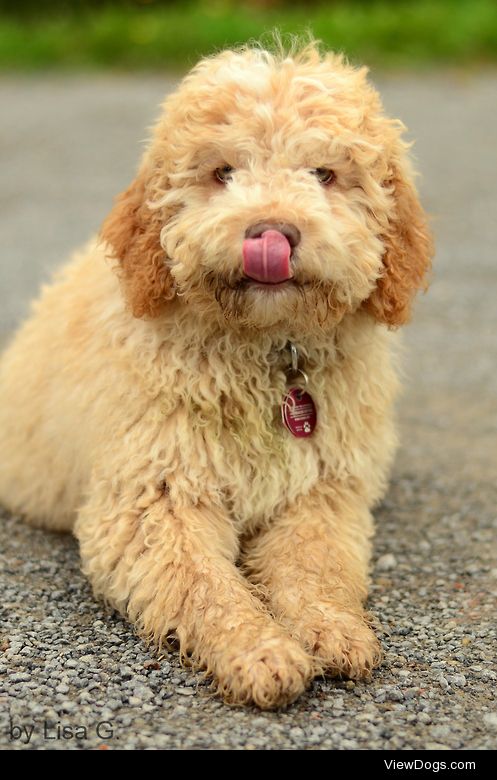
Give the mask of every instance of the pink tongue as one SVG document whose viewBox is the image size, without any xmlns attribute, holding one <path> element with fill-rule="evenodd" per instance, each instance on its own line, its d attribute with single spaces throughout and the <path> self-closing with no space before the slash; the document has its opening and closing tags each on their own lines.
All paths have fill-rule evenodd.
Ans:
<svg viewBox="0 0 497 780">
<path fill-rule="evenodd" d="M 286 237 L 277 230 L 270 229 L 266 231 L 258 238 L 244 239 L 242 251 L 243 255 L 243 271 L 246 276 L 260 282 L 274 284 L 290 279 L 293 275 L 290 263 L 291 247 Z"/>
</svg>

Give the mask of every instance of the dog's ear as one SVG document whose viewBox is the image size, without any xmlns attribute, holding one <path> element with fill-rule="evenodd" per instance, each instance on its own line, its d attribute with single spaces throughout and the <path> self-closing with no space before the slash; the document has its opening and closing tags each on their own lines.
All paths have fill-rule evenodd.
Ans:
<svg viewBox="0 0 497 780">
<path fill-rule="evenodd" d="M 416 190 L 409 176 L 402 173 L 400 167 L 395 166 L 392 170 L 392 174 L 384 184 L 392 193 L 392 213 L 382 237 L 386 248 L 383 257 L 383 273 L 377 282 L 376 287 L 365 304 L 366 309 L 379 321 L 393 327 L 406 323 L 410 317 L 411 302 L 417 291 L 427 287 L 426 275 L 430 267 L 433 254 L 433 244 L 426 217 L 420 204 Z"/>
<path fill-rule="evenodd" d="M 153 317 L 160 314 L 166 301 L 174 297 L 174 289 L 172 279 L 166 263 L 167 258 L 160 242 L 160 234 L 165 222 L 164 209 L 151 207 L 150 202 L 156 193 L 149 171 L 149 165 L 143 164 L 136 178 L 126 190 L 117 197 L 115 204 L 102 226 L 101 237 L 110 247 L 112 254 L 119 262 L 117 269 L 130 308 L 135 317 Z"/>
</svg>

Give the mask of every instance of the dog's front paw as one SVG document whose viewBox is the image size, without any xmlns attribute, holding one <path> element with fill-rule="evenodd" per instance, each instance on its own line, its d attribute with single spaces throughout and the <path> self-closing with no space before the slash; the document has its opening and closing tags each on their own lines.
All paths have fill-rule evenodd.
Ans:
<svg viewBox="0 0 497 780">
<path fill-rule="evenodd" d="M 295 641 L 279 628 L 265 632 L 261 635 L 252 635 L 249 647 L 245 641 L 234 642 L 222 668 L 217 671 L 218 691 L 228 703 L 239 704 L 253 703 L 262 709 L 272 709 L 290 704 L 304 691 L 312 679 L 320 670 L 312 657 Z"/>
<path fill-rule="evenodd" d="M 369 626 L 364 615 L 348 611 L 332 603 L 313 604 L 291 627 L 291 633 L 316 660 L 328 674 L 335 676 L 343 676 L 353 679 L 368 679 L 373 669 L 378 666 L 381 660 L 381 649 L 379 641 Z"/>
</svg>

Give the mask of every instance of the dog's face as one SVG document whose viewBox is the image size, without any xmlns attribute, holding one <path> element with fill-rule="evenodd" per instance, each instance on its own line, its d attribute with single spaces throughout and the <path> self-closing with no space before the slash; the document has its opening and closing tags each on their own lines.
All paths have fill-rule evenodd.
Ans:
<svg viewBox="0 0 497 780">
<path fill-rule="evenodd" d="M 405 144 L 400 140 L 401 124 L 384 117 L 377 94 L 367 82 L 364 70 L 354 70 L 332 55 L 322 58 L 312 46 L 296 57 L 277 57 L 258 50 L 227 52 L 199 64 L 168 99 L 136 180 L 120 198 L 104 226 L 103 235 L 121 262 L 124 287 L 136 316 L 158 314 L 172 297 L 194 310 L 199 318 L 213 318 L 234 327 L 312 329 L 333 326 L 347 313 L 365 307 L 379 320 L 395 326 L 407 320 L 410 301 L 429 264 L 431 245 L 405 156 Z"/>
</svg>

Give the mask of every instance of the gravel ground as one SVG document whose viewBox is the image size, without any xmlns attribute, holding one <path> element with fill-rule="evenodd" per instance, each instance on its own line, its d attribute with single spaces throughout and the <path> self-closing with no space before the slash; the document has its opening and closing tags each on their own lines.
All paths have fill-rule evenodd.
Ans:
<svg viewBox="0 0 497 780">
<path fill-rule="evenodd" d="M 5 540 L 3 614 L 4 651 L 0 667 L 0 700 L 4 716 L 3 743 L 26 748 L 28 735 L 19 729 L 36 727 L 28 744 L 32 747 L 204 748 L 247 749 L 275 748 L 346 749 L 423 749 L 496 748 L 497 718 L 494 623 L 497 570 L 491 547 L 495 532 L 495 518 L 485 505 L 497 499 L 495 487 L 482 495 L 481 486 L 469 481 L 457 489 L 451 479 L 423 479 L 398 476 L 378 516 L 379 536 L 371 605 L 380 623 L 386 656 L 371 685 L 316 680 L 311 690 L 286 712 L 265 713 L 229 708 L 212 697 L 207 681 L 180 666 L 175 655 L 157 659 L 141 645 L 126 622 L 97 606 L 79 568 L 76 546 L 72 538 L 28 530 L 14 519 L 6 519 L 1 538 Z M 57 723 L 73 729 L 73 739 L 57 739 Z M 13 721 L 15 741 L 10 741 L 8 712 Z M 87 727 L 87 736 L 77 739 L 76 727 Z M 44 734 L 44 722 L 52 724 Z"/>
<path fill-rule="evenodd" d="M 5 513 L 1 519 L 0 747 L 35 748 L 414 749 L 495 749 L 497 745 L 495 622 L 497 595 L 495 435 L 497 431 L 497 308 L 495 304 L 494 216 L 497 204 L 497 183 L 489 162 L 494 151 L 497 76 L 490 74 L 417 78 L 402 76 L 379 80 L 387 107 L 406 121 L 417 141 L 425 204 L 434 216 L 439 251 L 432 290 L 419 305 L 415 324 L 407 329 L 406 392 L 399 409 L 403 442 L 388 497 L 376 513 L 378 530 L 371 602 L 384 641 L 385 659 L 370 685 L 318 680 L 304 697 L 283 713 L 229 708 L 213 697 L 205 679 L 180 667 L 176 654 L 158 658 L 142 645 L 122 619 L 97 604 L 79 570 L 76 542 L 70 537 L 31 530 Z M 164 79 L 85 78 L 0 80 L 1 104 L 10 106 L 1 133 L 3 184 L 1 213 L 4 255 L 0 269 L 0 334 L 5 337 L 25 311 L 27 301 L 49 268 L 95 229 L 108 208 L 113 193 L 126 184 L 136 163 L 137 143 L 164 90 Z"/>
</svg>

